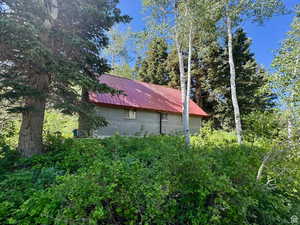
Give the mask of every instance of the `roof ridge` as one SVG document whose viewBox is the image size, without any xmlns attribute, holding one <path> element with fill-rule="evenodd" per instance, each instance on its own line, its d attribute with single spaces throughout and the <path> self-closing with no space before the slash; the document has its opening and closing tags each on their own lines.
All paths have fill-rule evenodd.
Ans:
<svg viewBox="0 0 300 225">
<path fill-rule="evenodd" d="M 107 73 L 103 74 L 104 75 L 112 76 L 114 77 L 128 80 L 139 83 L 143 83 L 149 85 L 157 86 L 167 88 L 178 91 L 182 92 L 181 91 L 180 89 L 170 87 L 166 85 L 162 85 L 150 83 L 142 81 L 131 79 L 126 77 L 122 77 L 117 75 L 111 74 L 105 74 Z"/>
</svg>

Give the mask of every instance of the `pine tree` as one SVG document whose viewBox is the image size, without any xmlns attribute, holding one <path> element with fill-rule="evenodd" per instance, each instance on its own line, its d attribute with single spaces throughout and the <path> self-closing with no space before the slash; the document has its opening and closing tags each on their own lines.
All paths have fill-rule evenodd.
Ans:
<svg viewBox="0 0 300 225">
<path fill-rule="evenodd" d="M 169 83 L 169 78 L 168 74 L 166 70 L 166 61 L 168 57 L 168 51 L 167 53 L 168 46 L 165 40 L 161 38 L 155 38 L 150 44 L 145 58 L 141 63 L 138 74 L 139 79 L 140 79 L 145 82 L 157 84 L 161 85 L 165 85 Z"/>
<path fill-rule="evenodd" d="M 208 43 L 207 51 L 201 57 L 193 53 L 192 62 L 192 78 L 191 82 L 192 88 L 191 97 L 197 104 L 205 109 L 211 116 L 211 118 L 214 122 L 214 126 L 218 128 L 228 128 L 232 129 L 234 126 L 234 121 L 230 87 L 230 70 L 227 62 L 228 56 L 226 48 L 222 48 L 216 41 Z M 266 72 L 258 66 L 253 55 L 250 51 L 251 42 L 242 29 L 238 29 L 234 34 L 233 43 L 233 52 L 236 56 L 235 61 L 237 74 L 236 83 L 239 103 L 242 116 L 258 110 L 263 111 L 272 107 L 275 96 L 268 87 L 268 81 Z M 175 88 L 179 86 L 179 75 L 178 60 L 172 55 L 177 54 L 172 51 L 169 56 L 167 63 L 167 69 L 171 78 L 169 85 Z M 195 52 L 198 52 L 197 48 L 202 46 L 195 46 Z"/>
<path fill-rule="evenodd" d="M 251 40 L 246 35 L 246 33 L 240 28 L 234 33 L 233 40 L 233 51 L 236 74 L 236 85 L 237 97 L 239 104 L 241 115 L 242 117 L 250 113 L 258 110 L 260 111 L 264 111 L 270 108 L 274 105 L 273 101 L 275 96 L 268 86 L 268 80 L 266 71 L 258 65 L 254 57 L 254 55 L 250 50 Z M 219 77 L 218 82 L 223 86 L 223 94 L 222 98 L 226 99 L 226 106 L 220 108 L 223 118 L 223 124 L 225 127 L 225 124 L 230 127 L 234 127 L 234 121 L 231 95 L 230 91 L 229 80 L 230 69 L 228 64 L 225 64 L 223 68 L 225 72 L 224 75 Z M 226 48 L 223 55 L 224 59 L 228 57 L 228 52 Z"/>
<path fill-rule="evenodd" d="M 220 72 L 218 66 L 222 64 L 221 53 L 222 49 L 218 45 L 217 43 L 213 42 L 207 45 L 207 50 L 203 53 L 201 59 L 198 53 L 198 45 L 193 49 L 192 62 L 191 97 L 199 106 L 204 108 L 209 114 L 213 113 L 214 98 L 212 97 L 215 92 L 211 87 L 211 83 L 209 81 L 219 76 Z M 179 78 L 179 74 L 178 59 L 175 57 L 177 53 L 174 48 L 169 55 L 167 62 L 167 67 L 166 67 L 170 77 L 170 82 L 167 84 L 171 87 L 175 88 L 179 88 L 180 84 Z"/>
<path fill-rule="evenodd" d="M 243 21 L 248 19 L 261 24 L 267 19 L 275 15 L 285 13 L 285 9 L 283 1 L 279 0 L 245 0 L 241 1 L 231 0 L 222 0 L 223 5 L 222 10 L 225 21 L 227 33 L 227 39 L 228 61 L 229 66 L 230 70 L 230 81 L 231 97 L 233 108 L 237 140 L 240 145 L 242 142 L 242 129 L 240 109 L 237 94 L 236 80 L 237 74 L 235 62 L 235 56 L 233 52 L 233 33 L 234 27 Z"/>
<path fill-rule="evenodd" d="M 171 48 L 170 52 L 166 61 L 166 68 L 167 72 L 169 75 L 170 79 L 168 85 L 169 86 L 173 88 L 180 89 L 180 75 L 178 59 L 177 55 L 177 51 L 175 47 L 173 46 L 171 46 Z"/>
<path fill-rule="evenodd" d="M 42 141 L 42 132 L 46 105 L 60 109 L 69 114 L 78 113 L 85 116 L 90 122 L 94 122 L 98 125 L 103 124 L 103 119 L 96 118 L 91 112 L 90 104 L 86 103 L 87 90 L 102 92 L 111 92 L 115 90 L 97 82 L 98 75 L 109 69 L 105 60 L 99 57 L 99 51 L 107 44 L 108 40 L 105 34 L 116 22 L 125 22 L 130 19 L 126 16 L 122 16 L 120 10 L 116 8 L 118 0 L 81 0 L 77 1 L 67 0 L 1 0 L 0 21 L 0 61 L 2 65 L 0 72 L 0 100 L 6 99 L 14 104 L 18 103 L 18 107 L 10 107 L 10 111 L 22 113 L 22 123 L 19 138 L 18 150 L 25 156 L 29 157 L 33 155 L 42 153 L 43 148 Z M 78 93 L 78 87 L 82 87 L 83 93 L 82 99 Z"/>
</svg>

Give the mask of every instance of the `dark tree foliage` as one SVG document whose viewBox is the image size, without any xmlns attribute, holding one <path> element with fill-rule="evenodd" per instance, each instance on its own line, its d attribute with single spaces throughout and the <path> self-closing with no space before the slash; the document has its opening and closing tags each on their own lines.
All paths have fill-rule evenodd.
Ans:
<svg viewBox="0 0 300 225">
<path fill-rule="evenodd" d="M 194 48 L 192 59 L 191 97 L 197 104 L 205 109 L 209 113 L 214 113 L 213 106 L 217 104 L 216 100 L 217 99 L 213 97 L 215 90 L 212 90 L 211 83 L 210 81 L 216 77 L 217 77 L 220 72 L 220 65 L 222 65 L 222 62 L 220 58 L 221 50 L 216 43 L 210 43 L 210 46 L 207 51 L 203 54 L 202 58 L 199 57 L 197 48 Z M 177 55 L 176 49 L 174 49 L 169 55 L 167 63 L 167 69 L 171 79 L 168 85 L 174 88 L 179 88 L 180 83 L 179 78 L 179 71 Z"/>
<path fill-rule="evenodd" d="M 258 65 L 253 54 L 250 50 L 251 40 L 247 37 L 245 32 L 240 28 L 235 32 L 233 40 L 233 51 L 236 70 L 236 78 L 237 96 L 242 117 L 252 112 L 268 110 L 274 106 L 274 100 L 276 97 L 268 85 L 268 80 L 266 71 Z M 224 117 L 220 120 L 222 126 L 234 127 L 234 120 L 232 112 L 233 111 L 230 92 L 230 84 L 229 79 L 230 69 L 228 64 L 226 63 L 223 68 L 222 74 L 214 81 L 214 85 L 218 85 L 222 90 L 220 95 L 223 100 L 223 106 L 219 108 L 220 117 Z M 225 50 L 222 57 L 228 58 L 228 52 Z"/>
<path fill-rule="evenodd" d="M 227 60 L 228 57 L 226 48 L 222 48 L 217 42 L 210 42 L 208 49 L 201 55 L 196 54 L 201 51 L 201 46 L 195 46 L 192 62 L 191 98 L 207 112 L 211 115 L 216 127 L 229 128 L 234 128 L 233 110 L 232 106 L 230 88 L 230 69 Z M 267 76 L 265 71 L 259 66 L 250 50 L 251 41 L 247 37 L 242 29 L 238 29 L 235 34 L 233 42 L 236 68 L 237 75 L 236 80 L 238 99 L 240 106 L 241 114 L 246 115 L 255 111 L 263 111 L 273 107 L 273 101 L 275 97 L 267 86 Z M 176 56 L 176 49 L 169 54 L 167 65 L 167 69 L 171 79 L 169 85 L 175 88 L 179 88 L 179 75 L 178 60 Z"/>
<path fill-rule="evenodd" d="M 166 42 L 163 38 L 155 38 L 150 44 L 144 60 L 138 62 L 140 65 L 138 73 L 139 79 L 146 82 L 162 85 L 167 85 L 169 82 L 169 77 L 168 73 L 166 69 L 166 61 L 168 57 L 168 46 Z"/>
<path fill-rule="evenodd" d="M 84 101 L 78 89 L 95 91 L 100 92 L 117 92 L 114 90 L 97 82 L 97 76 L 109 69 L 105 60 L 99 57 L 99 51 L 107 45 L 108 41 L 105 33 L 116 23 L 129 21 L 128 16 L 122 16 L 120 10 L 116 8 L 118 0 L 80 0 L 76 1 L 70 0 L 0 0 L 1 9 L 0 16 L 0 101 L 5 99 L 13 103 L 14 107 L 10 107 L 9 111 L 22 112 L 22 123 L 19 141 L 19 149 L 24 156 L 30 156 L 42 152 L 42 129 L 46 105 L 60 109 L 69 114 L 78 113 L 85 116 L 92 123 L 103 124 L 103 120 L 92 115 L 90 105 Z"/>
</svg>

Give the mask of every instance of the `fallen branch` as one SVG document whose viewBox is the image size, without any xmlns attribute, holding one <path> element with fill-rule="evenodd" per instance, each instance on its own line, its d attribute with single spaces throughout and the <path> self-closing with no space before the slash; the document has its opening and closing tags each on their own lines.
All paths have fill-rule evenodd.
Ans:
<svg viewBox="0 0 300 225">
<path fill-rule="evenodd" d="M 260 181 L 264 167 L 265 167 L 268 161 L 270 161 L 271 157 L 273 153 L 276 154 L 278 154 L 291 151 L 292 150 L 291 146 L 289 149 L 274 151 L 268 152 L 266 156 L 264 158 L 261 165 L 260 166 L 258 172 L 257 171 L 256 181 Z"/>
<path fill-rule="evenodd" d="M 260 181 L 264 167 L 266 166 L 266 164 L 269 160 L 272 154 L 272 152 L 269 152 L 264 158 L 260 167 L 259 168 L 256 179 L 256 181 Z"/>
</svg>

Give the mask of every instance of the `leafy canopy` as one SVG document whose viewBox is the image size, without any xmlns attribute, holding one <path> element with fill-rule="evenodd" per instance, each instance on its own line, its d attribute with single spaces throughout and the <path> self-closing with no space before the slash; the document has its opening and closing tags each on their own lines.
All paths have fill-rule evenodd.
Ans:
<svg viewBox="0 0 300 225">
<path fill-rule="evenodd" d="M 23 104 L 25 98 L 46 98 L 51 107 L 61 109 L 67 113 L 81 112 L 89 115 L 86 103 L 81 102 L 78 87 L 88 90 L 100 92 L 115 92 L 110 88 L 97 82 L 97 75 L 109 69 L 104 59 L 99 56 L 99 52 L 108 44 L 107 31 L 116 23 L 129 21 L 129 17 L 121 15 L 120 9 L 115 8 L 119 0 L 81 0 L 77 1 L 63 0 L 1 0 L 0 23 L 0 101 L 5 99 L 14 104 L 9 110 L 20 112 L 33 109 L 25 108 Z M 46 74 L 50 84 L 42 89 L 36 87 L 42 74 Z"/>
</svg>

